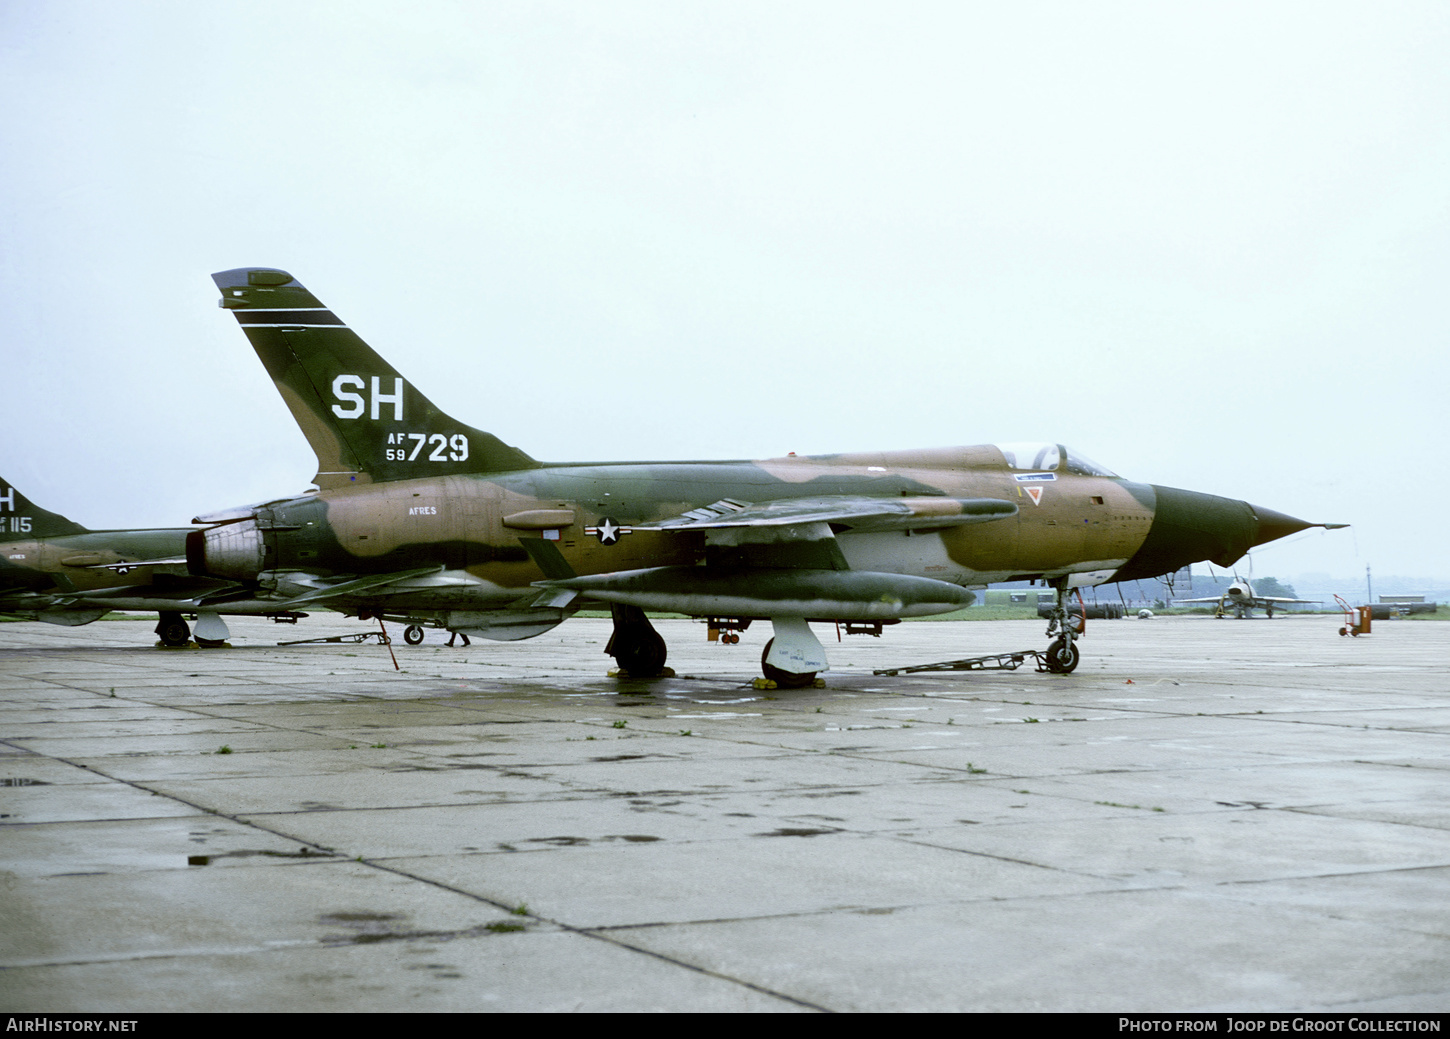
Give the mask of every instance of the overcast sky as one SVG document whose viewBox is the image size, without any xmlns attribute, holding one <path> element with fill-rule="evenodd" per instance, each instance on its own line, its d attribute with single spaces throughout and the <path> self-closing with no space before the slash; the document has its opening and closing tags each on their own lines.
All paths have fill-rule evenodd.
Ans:
<svg viewBox="0 0 1450 1039">
<path fill-rule="evenodd" d="M 1450 370 L 1450 5 L 1435 3 L 624 3 L 0 2 L 0 358 L 6 386 L 0 472 L 38 503 L 93 527 L 183 524 L 197 513 L 302 491 L 315 460 L 208 277 L 212 271 L 251 265 L 287 268 L 445 410 L 545 460 L 736 457 L 1027 440 L 1058 440 L 1133 479 L 1217 493 L 1353 530 L 1313 533 L 1256 552 L 1255 572 L 1450 576 L 1450 472 L 1444 403 Z"/>
</svg>

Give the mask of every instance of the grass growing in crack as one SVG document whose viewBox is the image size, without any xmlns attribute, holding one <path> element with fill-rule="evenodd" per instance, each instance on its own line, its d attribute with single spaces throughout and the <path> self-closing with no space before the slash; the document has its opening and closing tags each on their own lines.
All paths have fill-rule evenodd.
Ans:
<svg viewBox="0 0 1450 1039">
<path fill-rule="evenodd" d="M 623 719 L 619 719 L 612 722 L 612 727 L 616 729 L 624 729 L 627 725 L 627 720 Z"/>
<path fill-rule="evenodd" d="M 1101 800 L 1093 803 L 1104 806 L 1132 809 L 1140 810 L 1144 810 L 1143 806 L 1132 804 L 1126 804 Z M 1155 806 L 1151 808 L 1151 811 L 1158 812 L 1166 812 L 1164 808 Z"/>
</svg>

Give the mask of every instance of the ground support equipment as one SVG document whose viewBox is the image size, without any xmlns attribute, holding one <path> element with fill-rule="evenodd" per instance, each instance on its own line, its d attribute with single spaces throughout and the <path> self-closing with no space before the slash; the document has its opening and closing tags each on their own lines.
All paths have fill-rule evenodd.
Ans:
<svg viewBox="0 0 1450 1039">
<path fill-rule="evenodd" d="M 900 674 L 924 672 L 1004 670 L 1017 670 L 1028 657 L 1035 658 L 1038 672 L 1048 672 L 1046 652 L 1036 650 L 1024 650 L 1006 653 L 898 668 L 873 670 L 874 675 L 894 676 Z"/>
<path fill-rule="evenodd" d="M 363 643 L 373 639 L 378 640 L 379 644 L 390 644 L 391 638 L 384 632 L 374 632 L 370 631 L 345 635 L 297 640 L 277 643 L 278 646 L 286 646 L 308 644 L 336 643 L 353 644 Z"/>
<path fill-rule="evenodd" d="M 1344 615 L 1344 625 L 1338 629 L 1338 635 L 1343 636 L 1349 635 L 1356 637 L 1362 634 L 1369 634 L 1372 629 L 1372 609 L 1369 605 L 1354 607 L 1336 593 L 1334 597 Z"/>
</svg>

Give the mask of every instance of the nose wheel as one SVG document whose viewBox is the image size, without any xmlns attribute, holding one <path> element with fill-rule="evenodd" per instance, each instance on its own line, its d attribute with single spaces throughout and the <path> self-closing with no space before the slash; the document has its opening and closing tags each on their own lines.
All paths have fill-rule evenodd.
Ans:
<svg viewBox="0 0 1450 1039">
<path fill-rule="evenodd" d="M 1085 634 L 1086 612 L 1080 593 L 1078 598 L 1080 609 L 1079 617 L 1073 618 L 1069 615 L 1067 582 L 1065 578 L 1056 582 L 1056 602 L 1051 612 L 1046 634 L 1050 637 L 1056 634 L 1057 638 L 1051 642 L 1044 655 L 1044 666 L 1050 673 L 1067 674 L 1075 670 L 1080 661 L 1081 654 L 1075 642 Z"/>
<path fill-rule="evenodd" d="M 1063 674 L 1071 673 L 1078 665 L 1080 661 L 1080 651 L 1074 643 L 1060 638 L 1050 644 L 1045 654 L 1044 665 L 1049 672 Z"/>
</svg>

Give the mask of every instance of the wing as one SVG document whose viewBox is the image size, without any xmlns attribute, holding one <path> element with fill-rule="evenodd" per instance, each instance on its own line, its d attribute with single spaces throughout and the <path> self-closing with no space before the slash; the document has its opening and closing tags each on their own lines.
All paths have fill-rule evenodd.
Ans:
<svg viewBox="0 0 1450 1039">
<path fill-rule="evenodd" d="M 1015 503 L 1001 499 L 908 498 L 831 496 L 752 503 L 728 498 L 663 521 L 634 525 L 634 529 L 704 532 L 707 565 L 666 567 L 575 577 L 554 577 L 538 584 L 549 592 L 575 592 L 582 596 L 646 609 L 671 610 L 699 616 L 795 616 L 877 620 L 941 613 L 966 605 L 972 597 L 963 588 L 935 579 L 898 574 L 851 570 L 836 540 L 837 533 L 891 531 L 927 532 L 1012 517 L 1018 510 Z"/>
<path fill-rule="evenodd" d="M 361 577 L 324 585 L 319 580 L 309 589 L 286 600 L 282 605 L 288 609 L 300 605 L 316 603 L 320 604 L 332 600 L 348 598 L 365 593 L 385 593 L 385 588 L 408 581 L 429 576 L 443 570 L 442 564 L 428 567 Z M 288 590 L 301 590 L 294 586 Z"/>
<path fill-rule="evenodd" d="M 767 529 L 827 523 L 834 533 L 849 531 L 931 530 L 1001 519 L 1017 514 L 1017 504 L 1003 499 L 961 499 L 942 497 L 892 498 L 850 496 L 828 496 L 816 498 L 786 499 L 752 503 L 727 498 L 666 520 L 635 525 L 636 529 L 686 530 Z"/>
<path fill-rule="evenodd" d="M 727 498 L 665 520 L 635 525 L 635 529 L 705 533 L 708 566 L 801 568 L 846 571 L 850 569 L 836 539 L 837 533 L 895 531 L 929 532 L 966 524 L 988 522 L 1016 515 L 1017 505 L 1002 499 L 961 499 L 942 497 L 893 498 L 844 495 L 775 500 L 753 503 Z"/>
</svg>

